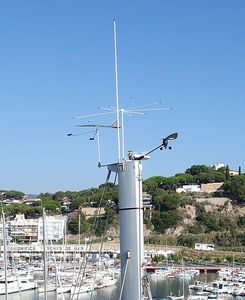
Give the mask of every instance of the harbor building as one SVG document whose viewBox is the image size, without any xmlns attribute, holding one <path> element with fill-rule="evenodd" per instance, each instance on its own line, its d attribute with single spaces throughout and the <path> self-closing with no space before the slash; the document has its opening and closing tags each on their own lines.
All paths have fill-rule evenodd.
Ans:
<svg viewBox="0 0 245 300">
<path fill-rule="evenodd" d="M 67 217 L 61 216 L 46 216 L 45 221 L 45 232 L 47 241 L 58 241 L 63 239 L 65 234 L 66 218 Z M 40 243 L 43 239 L 43 218 L 39 218 L 38 221 L 38 240 Z"/>
<path fill-rule="evenodd" d="M 26 242 L 30 243 L 31 242 L 41 242 L 43 239 L 43 218 L 41 217 L 37 219 L 26 219 L 24 214 L 16 214 L 15 218 L 6 222 L 6 229 L 7 239 L 11 240 L 24 243 Z M 58 241 L 64 238 L 64 235 L 66 223 L 66 217 L 60 216 L 47 216 L 45 220 L 46 224 L 45 229 L 46 227 L 46 240 Z M 2 223 L 0 223 L 0 239 L 2 239 Z"/>
</svg>

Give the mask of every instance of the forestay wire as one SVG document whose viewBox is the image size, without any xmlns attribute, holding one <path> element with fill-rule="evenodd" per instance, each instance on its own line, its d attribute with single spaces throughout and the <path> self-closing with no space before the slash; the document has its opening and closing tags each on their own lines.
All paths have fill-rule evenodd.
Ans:
<svg viewBox="0 0 245 300">
<path fill-rule="evenodd" d="M 105 241 L 105 236 L 107 231 L 109 219 L 110 213 L 108 210 L 106 221 L 105 227 L 102 237 L 101 235 L 101 240 L 99 252 L 99 259 L 97 267 L 97 271 L 99 269 L 101 256 L 102 251 L 103 247 L 104 239 Z M 90 299 L 91 300 L 93 295 L 95 285 L 96 277 L 97 272 L 95 272 L 95 276 L 93 282 L 93 286 L 91 294 Z M 117 173 L 115 173 L 114 183 L 112 191 L 112 195 L 111 195 L 113 198 L 114 189 L 117 177 Z"/>
<path fill-rule="evenodd" d="M 80 290 L 81 287 L 86 275 L 87 262 L 86 258 L 86 254 L 91 251 L 92 243 L 92 238 L 95 234 L 98 223 L 98 215 L 99 217 L 101 211 L 105 193 L 108 186 L 109 179 L 110 179 L 111 172 L 109 169 L 107 176 L 103 191 L 100 200 L 99 204 L 99 208 L 97 211 L 94 223 L 92 227 L 91 234 L 89 239 L 90 243 L 89 242 L 89 247 L 85 249 L 83 259 L 79 267 L 79 271 L 76 279 L 74 292 L 71 296 L 71 300 L 73 300 L 75 292 L 76 292 L 76 288 L 78 285 L 78 290 L 76 300 L 78 299 Z M 105 228 L 104 232 L 101 238 L 101 243 L 99 253 L 99 260 L 102 250 L 102 248 L 106 232 L 108 226 L 109 216 L 109 211 L 108 211 Z M 114 180 L 114 184 L 112 192 L 113 197 L 114 189 L 117 177 L 117 172 Z M 94 281 L 93 283 L 93 287 L 91 296 L 91 298 L 93 293 L 94 287 Z M 82 279 L 81 277 L 82 274 Z"/>
</svg>

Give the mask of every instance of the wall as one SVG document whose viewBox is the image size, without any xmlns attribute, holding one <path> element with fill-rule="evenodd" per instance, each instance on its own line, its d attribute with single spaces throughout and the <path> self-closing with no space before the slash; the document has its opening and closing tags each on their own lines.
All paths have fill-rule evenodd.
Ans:
<svg viewBox="0 0 245 300">
<path fill-rule="evenodd" d="M 201 184 L 201 192 L 212 193 L 218 190 L 223 184 L 223 182 L 216 182 L 218 183 L 213 183 Z"/>
</svg>

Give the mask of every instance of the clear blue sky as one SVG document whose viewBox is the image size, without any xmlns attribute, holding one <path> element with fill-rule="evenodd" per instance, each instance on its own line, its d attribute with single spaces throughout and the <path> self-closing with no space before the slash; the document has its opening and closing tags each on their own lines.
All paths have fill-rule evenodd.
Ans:
<svg viewBox="0 0 245 300">
<path fill-rule="evenodd" d="M 73 121 L 72 116 L 99 112 L 98 106 L 115 105 L 115 86 L 113 28 L 113 18 L 117 20 L 119 83 L 119 105 L 126 108 L 164 100 L 164 105 L 173 107 L 173 111 L 153 112 L 144 116 L 126 117 L 126 150 L 131 149 L 139 152 L 157 146 L 161 138 L 173 132 L 179 132 L 179 138 L 172 143 L 173 151 L 156 152 L 150 161 L 144 162 L 143 179 L 156 175 L 169 176 L 182 171 L 194 164 L 210 165 L 215 162 L 223 162 L 236 170 L 240 164 L 245 172 L 244 152 L 245 142 L 244 136 L 245 64 L 245 1 L 209 0 L 198 1 L 194 0 L 178 1 L 173 0 L 145 1 L 13 1 L 0 2 L 0 99 L 1 103 L 0 118 L 0 189 L 17 189 L 26 193 L 55 192 L 59 190 L 79 190 L 97 186 L 105 181 L 107 170 L 97 168 L 96 144 L 88 141 L 89 136 L 67 138 L 66 132 L 84 132 L 73 126 L 87 121 Z M 107 163 L 116 161 L 116 134 L 110 130 L 101 132 L 102 162 Z M 115 118 L 110 116 L 95 120 L 110 124 Z"/>
</svg>

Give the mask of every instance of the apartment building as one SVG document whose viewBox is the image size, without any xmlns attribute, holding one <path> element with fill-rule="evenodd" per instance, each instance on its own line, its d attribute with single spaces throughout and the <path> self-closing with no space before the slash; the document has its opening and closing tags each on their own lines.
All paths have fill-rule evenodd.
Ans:
<svg viewBox="0 0 245 300">
<path fill-rule="evenodd" d="M 36 219 L 26 219 L 24 214 L 17 214 L 15 218 L 11 221 L 9 221 L 9 234 L 12 238 L 12 239 L 16 240 L 20 242 L 37 242 L 38 240 L 38 220 Z"/>
</svg>

